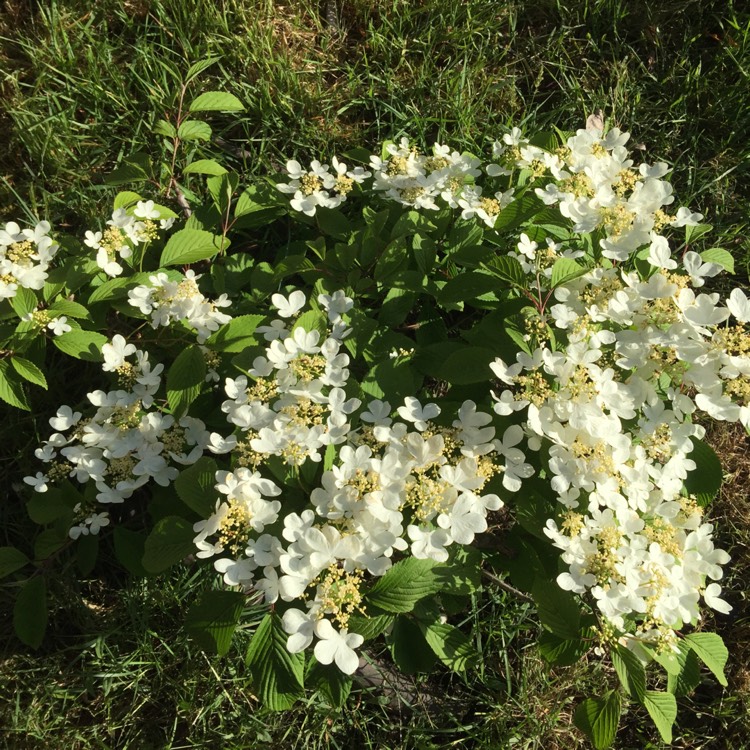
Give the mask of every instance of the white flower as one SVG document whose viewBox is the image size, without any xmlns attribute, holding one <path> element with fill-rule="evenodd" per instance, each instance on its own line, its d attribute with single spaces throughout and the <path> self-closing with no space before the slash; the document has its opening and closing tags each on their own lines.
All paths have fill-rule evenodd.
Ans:
<svg viewBox="0 0 750 750">
<path fill-rule="evenodd" d="M 347 628 L 337 632 L 328 619 L 320 619 L 315 626 L 315 634 L 320 640 L 315 644 L 314 652 L 316 659 L 322 664 L 331 664 L 333 661 L 344 674 L 353 674 L 358 667 L 359 659 L 354 649 L 360 646 L 364 641 L 363 636 L 355 633 L 348 633 Z"/>
<path fill-rule="evenodd" d="M 272 304 L 277 308 L 279 316 L 283 318 L 288 318 L 297 314 L 306 304 L 306 299 L 305 295 L 302 291 L 296 290 L 290 294 L 288 298 L 281 294 L 273 294 L 271 298 Z"/>
<path fill-rule="evenodd" d="M 732 607 L 727 602 L 720 598 L 721 588 L 719 584 L 715 583 L 711 583 L 706 588 L 704 592 L 704 599 L 707 605 L 713 609 L 724 614 L 728 614 L 732 611 Z"/>
<path fill-rule="evenodd" d="M 126 342 L 125 338 L 121 334 L 116 334 L 113 338 L 111 343 L 104 344 L 102 347 L 102 353 L 104 357 L 104 363 L 102 367 L 103 371 L 115 371 L 125 363 L 125 359 L 136 351 L 135 345 Z"/>
<path fill-rule="evenodd" d="M 673 227 L 692 226 L 696 226 L 703 219 L 703 215 L 699 213 L 694 213 L 685 207 L 680 207 L 674 219 L 671 223 Z"/>
<path fill-rule="evenodd" d="M 41 493 L 46 492 L 48 489 L 47 483 L 48 477 L 41 472 L 37 472 L 35 476 L 26 476 L 23 481 L 27 484 L 33 486 L 34 490 Z"/>
<path fill-rule="evenodd" d="M 428 403 L 423 407 L 417 398 L 413 397 L 406 397 L 404 400 L 405 406 L 398 407 L 397 411 L 400 417 L 405 420 L 414 423 L 416 429 L 423 432 L 427 427 L 427 421 L 436 417 L 440 414 L 440 409 L 435 403 Z"/>
<path fill-rule="evenodd" d="M 55 337 L 71 331 L 72 327 L 67 324 L 67 316 L 60 316 L 50 321 L 47 326 L 53 333 Z"/>
<path fill-rule="evenodd" d="M 289 636 L 287 643 L 287 648 L 290 653 L 298 653 L 304 650 L 312 643 L 315 626 L 315 618 L 310 614 L 297 609 L 289 609 L 284 614 L 282 618 L 282 626 L 284 630 Z"/>
<path fill-rule="evenodd" d="M 737 288 L 732 291 L 726 304 L 731 314 L 736 318 L 738 322 L 745 323 L 750 322 L 750 301 L 743 291 Z"/>
<path fill-rule="evenodd" d="M 451 544 L 452 539 L 449 533 L 443 529 L 432 529 L 429 527 L 418 527 L 410 524 L 407 528 L 408 537 L 412 540 L 411 551 L 414 557 L 420 559 L 432 559 L 438 562 L 443 562 L 447 561 L 449 554 L 445 547 Z"/>
<path fill-rule="evenodd" d="M 139 218 L 148 219 L 158 219 L 161 215 L 159 210 L 155 208 L 155 204 L 153 200 L 146 201 L 139 201 L 133 211 L 134 215 Z"/>
<path fill-rule="evenodd" d="M 67 430 L 78 422 L 82 416 L 81 412 L 73 412 L 69 406 L 64 405 L 59 408 L 55 417 L 49 419 L 50 426 L 56 431 L 63 432 Z"/>
</svg>

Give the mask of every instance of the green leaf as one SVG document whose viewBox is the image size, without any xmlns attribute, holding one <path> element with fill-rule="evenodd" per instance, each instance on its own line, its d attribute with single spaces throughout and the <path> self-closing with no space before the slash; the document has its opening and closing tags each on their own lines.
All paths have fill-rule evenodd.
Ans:
<svg viewBox="0 0 750 750">
<path fill-rule="evenodd" d="M 30 289 L 20 286 L 16 289 L 16 294 L 8 300 L 19 318 L 21 318 L 31 312 L 37 307 L 38 301 L 36 294 Z"/>
<path fill-rule="evenodd" d="M 705 506 L 716 496 L 722 484 L 723 478 L 723 471 L 721 461 L 711 447 L 706 443 L 695 438 L 691 438 L 693 449 L 687 456 L 696 463 L 696 468 L 688 473 L 684 486 L 688 493 L 695 495 L 699 504 Z"/>
<path fill-rule="evenodd" d="M 180 139 L 184 141 L 210 141 L 212 134 L 212 130 L 209 124 L 201 121 L 193 120 L 185 120 L 178 128 L 177 134 Z"/>
<path fill-rule="evenodd" d="M 191 65 L 187 72 L 185 79 L 186 84 L 196 77 L 201 73 L 221 59 L 221 56 L 214 56 L 208 57 Z"/>
<path fill-rule="evenodd" d="M 241 226 L 246 227 L 260 226 L 284 214 L 285 209 L 280 201 L 280 195 L 269 186 L 261 184 L 259 185 L 252 185 L 240 194 L 235 205 L 235 219 L 242 219 Z"/>
<path fill-rule="evenodd" d="M 217 91 L 209 91 L 200 95 L 189 105 L 189 112 L 212 111 L 235 112 L 242 111 L 246 108 L 237 97 L 229 93 Z"/>
<path fill-rule="evenodd" d="M 127 208 L 133 205 L 139 201 L 143 200 L 141 195 L 132 191 L 122 191 L 117 193 L 112 204 L 114 209 L 123 208 Z"/>
<path fill-rule="evenodd" d="M 668 675 L 678 676 L 682 669 L 682 663 L 675 652 L 670 649 L 659 651 L 647 647 L 643 644 L 639 645 L 654 661 L 662 666 L 667 671 Z"/>
<path fill-rule="evenodd" d="M 316 213 L 316 217 L 318 225 L 322 232 L 327 235 L 339 239 L 347 239 L 353 230 L 352 224 L 346 216 L 338 209 L 327 209 L 323 208 Z"/>
<path fill-rule="evenodd" d="M 640 702 L 642 701 L 646 691 L 646 675 L 644 666 L 633 652 L 625 647 L 618 645 L 611 653 L 612 661 L 621 683 L 628 695 Z"/>
<path fill-rule="evenodd" d="M 201 159 L 193 162 L 185 167 L 182 174 L 199 174 L 219 176 L 227 173 L 226 169 L 216 161 L 209 159 Z"/>
<path fill-rule="evenodd" d="M 350 617 L 349 622 L 348 631 L 361 634 L 366 641 L 375 638 L 387 629 L 395 619 L 393 615 L 379 614 L 381 615 L 364 615 L 355 613 Z"/>
<path fill-rule="evenodd" d="M 47 492 L 41 493 L 35 492 L 26 505 L 27 511 L 31 520 L 38 524 L 46 524 L 72 514 L 72 507 L 70 503 L 66 502 L 61 492 L 56 488 L 51 488 Z"/>
<path fill-rule="evenodd" d="M 148 174 L 139 164 L 127 163 L 122 164 L 106 176 L 104 180 L 105 184 L 112 186 L 116 186 L 136 182 L 145 182 L 148 178 Z"/>
<path fill-rule="evenodd" d="M 219 352 L 240 352 L 258 342 L 253 335 L 256 329 L 266 318 L 260 315 L 242 315 L 234 318 L 211 335 L 206 342 L 206 346 Z"/>
<path fill-rule="evenodd" d="M 207 177 L 206 184 L 218 212 L 224 217 L 228 216 L 232 198 L 239 182 L 239 178 L 236 174 L 225 172 L 224 174 Z"/>
<path fill-rule="evenodd" d="M 579 638 L 580 620 L 580 608 L 572 594 L 562 589 L 553 581 L 545 581 L 537 578 L 532 590 L 532 596 L 536 604 L 540 620 L 543 626 L 559 637 L 565 639 L 575 639 Z"/>
<path fill-rule="evenodd" d="M 412 557 L 401 561 L 394 565 L 383 577 L 379 578 L 366 597 L 368 602 L 382 610 L 394 613 L 404 613 L 412 611 L 415 605 L 419 600 L 440 590 L 440 583 L 432 570 L 439 564 L 432 560 L 422 560 Z"/>
<path fill-rule="evenodd" d="M 503 208 L 495 222 L 494 229 L 496 232 L 507 231 L 517 228 L 524 222 L 545 208 L 543 202 L 533 194 L 526 194 L 519 198 L 515 198 L 512 203 Z"/>
<path fill-rule="evenodd" d="M 645 692 L 642 704 L 646 707 L 664 742 L 668 743 L 672 743 L 672 726 L 676 718 L 677 712 L 676 698 L 670 693 L 651 691 L 650 690 Z"/>
<path fill-rule="evenodd" d="M 41 532 L 35 540 L 34 547 L 34 553 L 35 561 L 40 562 L 47 559 L 71 542 L 66 529 L 64 530 L 53 526 Z"/>
<path fill-rule="evenodd" d="M 713 633 L 694 633 L 685 637 L 685 642 L 714 675 L 722 686 L 727 686 L 727 680 L 723 671 L 728 659 L 728 651 L 720 635 Z"/>
<path fill-rule="evenodd" d="M 175 417 L 182 416 L 187 410 L 189 406 L 198 396 L 205 381 L 206 367 L 204 356 L 199 346 L 191 345 L 182 350 L 167 372 L 166 384 L 168 401 Z"/>
<path fill-rule="evenodd" d="M 99 535 L 88 534 L 80 536 L 76 543 L 76 560 L 78 568 L 84 576 L 89 574 L 94 569 L 98 556 L 100 540 Z"/>
<path fill-rule="evenodd" d="M 481 266 L 491 273 L 515 286 L 526 289 L 527 284 L 527 278 L 522 266 L 516 259 L 505 256 L 496 256 Z"/>
<path fill-rule="evenodd" d="M 679 652 L 674 653 L 680 667 L 680 671 L 676 674 L 668 673 L 668 679 L 667 688 L 669 692 L 679 697 L 687 695 L 695 689 L 701 683 L 701 678 L 700 663 L 695 653 L 686 642 L 683 640 L 678 642 Z"/>
<path fill-rule="evenodd" d="M 193 464 L 182 471 L 175 481 L 174 485 L 177 493 L 182 501 L 202 518 L 207 518 L 214 512 L 217 498 L 217 493 L 215 489 L 217 464 L 214 459 L 205 456 L 200 458 Z"/>
<path fill-rule="evenodd" d="M 329 323 L 327 315 L 322 310 L 309 310 L 298 317 L 292 328 L 292 335 L 296 329 L 300 328 L 307 332 L 311 332 L 317 330 L 321 337 L 321 342 L 327 334 Z"/>
<path fill-rule="evenodd" d="M 552 267 L 551 282 L 551 287 L 555 288 L 575 279 L 586 273 L 587 269 L 581 266 L 573 259 L 562 257 L 557 260 Z"/>
<path fill-rule="evenodd" d="M 34 649 L 38 649 L 42 642 L 46 628 L 48 616 L 46 598 L 46 584 L 44 578 L 40 575 L 28 579 L 19 592 L 14 606 L 13 615 L 14 630 L 21 641 Z"/>
<path fill-rule="evenodd" d="M 466 635 L 456 627 L 440 622 L 427 625 L 420 622 L 420 626 L 427 642 L 443 664 L 455 672 L 464 672 L 468 666 L 476 667 L 479 662 L 479 655 Z"/>
<path fill-rule="evenodd" d="M 696 225 L 685 225 L 685 241 L 687 245 L 693 242 L 712 230 L 714 226 L 707 224 L 700 224 Z"/>
<path fill-rule="evenodd" d="M 232 638 L 244 606 L 245 597 L 243 593 L 237 591 L 215 590 L 203 592 L 198 600 L 191 605 L 186 616 L 185 626 L 187 631 L 205 651 L 223 656 L 227 653 L 231 645 Z"/>
<path fill-rule="evenodd" d="M 108 342 L 107 337 L 97 332 L 84 330 L 73 330 L 60 336 L 56 336 L 52 339 L 55 346 L 66 354 L 75 358 L 90 361 L 102 361 L 103 358 L 101 352 L 102 346 Z"/>
<path fill-rule="evenodd" d="M 539 651 L 545 660 L 552 664 L 559 666 L 570 666 L 578 662 L 589 649 L 591 645 L 580 637 L 573 639 L 564 639 L 560 638 L 549 631 L 543 630 L 540 634 L 538 642 Z"/>
<path fill-rule="evenodd" d="M 376 281 L 383 283 L 388 283 L 399 271 L 404 269 L 408 265 L 410 252 L 407 245 L 405 239 L 402 237 L 391 242 L 386 246 L 376 264 L 373 275 Z"/>
<path fill-rule="evenodd" d="M 703 261 L 716 264 L 720 266 L 731 274 L 735 273 L 734 257 L 728 251 L 722 248 L 714 247 L 701 252 L 700 255 Z"/>
<path fill-rule="evenodd" d="M 152 274 L 144 273 L 140 273 L 127 277 L 121 277 L 109 279 L 93 290 L 88 300 L 89 304 L 123 298 L 127 296 L 127 290 L 140 284 L 148 282 L 148 277 Z"/>
<path fill-rule="evenodd" d="M 176 516 L 167 516 L 157 523 L 145 541 L 144 554 L 142 561 L 144 568 L 150 573 L 159 573 L 179 562 L 197 550 L 193 541 L 195 534 L 191 523 L 183 518 Z"/>
<path fill-rule="evenodd" d="M 617 692 L 610 691 L 602 698 L 589 698 L 585 700 L 577 707 L 573 719 L 574 724 L 590 738 L 596 750 L 604 750 L 610 746 L 614 740 L 619 722 L 621 709 L 620 698 Z"/>
<path fill-rule="evenodd" d="M 160 266 L 188 265 L 198 261 L 213 258 L 223 247 L 224 251 L 229 245 L 229 240 L 225 238 L 221 237 L 200 229 L 183 229 L 174 233 L 167 242 L 161 254 Z"/>
<path fill-rule="evenodd" d="M 10 546 L 0 547 L 0 579 L 4 578 L 22 568 L 29 562 L 29 558 L 17 548 Z"/>
<path fill-rule="evenodd" d="M 90 317 L 87 309 L 82 305 L 74 301 L 63 299 L 59 299 L 49 306 L 49 312 L 58 315 L 62 315 L 73 318 L 86 319 Z"/>
<path fill-rule="evenodd" d="M 393 660 L 401 671 L 406 674 L 412 674 L 431 671 L 437 659 L 436 654 L 427 642 L 419 626 L 413 619 L 403 616 L 398 616 L 395 621 L 393 628 L 387 639 Z"/>
<path fill-rule="evenodd" d="M 502 288 L 502 284 L 498 282 L 496 276 L 476 271 L 470 271 L 458 275 L 448 281 L 436 295 L 437 301 L 442 305 L 451 305 L 471 300 Z"/>
<path fill-rule="evenodd" d="M 159 119 L 155 124 L 152 130 L 152 132 L 158 135 L 162 135 L 169 138 L 173 138 L 177 135 L 177 131 L 174 125 L 163 119 Z"/>
<path fill-rule="evenodd" d="M 148 571 L 144 567 L 142 562 L 145 550 L 146 535 L 127 529 L 120 525 L 116 525 L 113 532 L 115 554 L 117 559 L 124 567 L 129 572 L 134 575 L 142 577 L 148 575 Z"/>
<path fill-rule="evenodd" d="M 482 347 L 464 346 L 449 355 L 431 374 L 436 377 L 449 383 L 456 385 L 479 383 L 485 383 L 493 376 L 489 365 L 496 358 L 497 354 L 494 350 Z"/>
<path fill-rule="evenodd" d="M 391 241 L 401 237 L 418 233 L 427 234 L 436 229 L 436 226 L 423 214 L 415 210 L 411 210 L 401 215 L 391 231 Z"/>
<path fill-rule="evenodd" d="M 0 399 L 15 407 L 29 411 L 30 407 L 19 376 L 12 367 L 8 360 L 0 360 Z"/>
<path fill-rule="evenodd" d="M 47 389 L 47 381 L 42 371 L 31 361 L 21 357 L 15 356 L 10 359 L 12 365 L 15 370 L 23 379 Z"/>
<path fill-rule="evenodd" d="M 315 662 L 313 667 L 307 675 L 307 684 L 315 687 L 322 695 L 328 704 L 334 708 L 342 708 L 350 693 L 353 681 L 351 676 L 343 674 L 334 664 L 326 665 Z"/>
<path fill-rule="evenodd" d="M 290 654 L 286 647 L 287 636 L 282 629 L 278 616 L 268 613 L 260 623 L 249 645 L 246 657 L 246 663 L 250 669 L 253 684 L 258 695 L 266 706 L 272 710 L 285 710 L 291 707 L 297 699 L 303 697 L 304 654 Z"/>
</svg>

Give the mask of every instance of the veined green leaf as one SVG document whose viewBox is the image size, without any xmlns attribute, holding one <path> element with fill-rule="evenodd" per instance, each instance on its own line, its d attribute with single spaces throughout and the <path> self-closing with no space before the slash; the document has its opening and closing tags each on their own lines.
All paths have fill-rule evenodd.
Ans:
<svg viewBox="0 0 750 750">
<path fill-rule="evenodd" d="M 576 709 L 573 720 L 574 724 L 590 738 L 596 750 L 606 750 L 614 741 L 620 717 L 621 705 L 618 693 L 610 691 L 602 698 L 589 698 L 583 701 Z"/>
<path fill-rule="evenodd" d="M 231 645 L 232 637 L 243 609 L 245 597 L 241 592 L 225 590 L 204 591 L 198 600 L 191 605 L 187 612 L 185 625 L 187 631 L 199 644 L 206 651 L 222 656 L 227 653 Z"/>
<path fill-rule="evenodd" d="M 182 416 L 189 406 L 198 396 L 205 381 L 206 369 L 205 359 L 201 350 L 198 345 L 191 345 L 182 350 L 170 367 L 167 373 L 166 383 L 168 400 L 173 413 L 177 417 Z"/>
<path fill-rule="evenodd" d="M 39 648 L 42 642 L 46 628 L 47 622 L 46 584 L 44 578 L 40 575 L 28 579 L 19 592 L 13 610 L 13 619 L 14 629 L 19 639 L 27 645 L 35 649 Z"/>
<path fill-rule="evenodd" d="M 245 108 L 241 101 L 235 96 L 229 93 L 217 91 L 210 91 L 202 94 L 192 101 L 189 107 L 189 112 L 212 111 L 236 112 L 245 110 Z"/>
<path fill-rule="evenodd" d="M 159 521 L 146 539 L 142 564 L 149 573 L 161 573 L 197 550 L 193 541 L 195 534 L 192 523 L 178 516 L 168 516 Z"/>
<path fill-rule="evenodd" d="M 47 382 L 43 373 L 38 366 L 29 360 L 18 356 L 13 356 L 10 361 L 15 370 L 23 379 L 47 389 Z"/>
<path fill-rule="evenodd" d="M 229 240 L 200 229 L 185 229 L 175 232 L 168 240 L 162 252 L 160 266 L 188 265 L 203 260 L 212 258 L 222 250 L 226 250 L 229 245 Z"/>
<path fill-rule="evenodd" d="M 672 726 L 676 718 L 677 712 L 677 707 L 675 697 L 670 693 L 651 691 L 650 690 L 645 692 L 642 704 L 646 707 L 664 742 L 668 743 L 672 743 Z"/>
<path fill-rule="evenodd" d="M 249 645 L 246 656 L 246 662 L 252 674 L 252 681 L 258 695 L 266 706 L 272 710 L 286 710 L 304 695 L 303 685 L 304 673 L 304 657 L 303 653 L 291 654 L 286 647 L 288 636 L 283 630 L 278 616 L 268 613 L 260 623 Z"/>
<path fill-rule="evenodd" d="M 715 633 L 701 633 L 692 633 L 685 637 L 685 642 L 714 675 L 722 686 L 727 686 L 727 681 L 723 671 L 728 659 L 728 651 L 721 637 Z"/>
</svg>

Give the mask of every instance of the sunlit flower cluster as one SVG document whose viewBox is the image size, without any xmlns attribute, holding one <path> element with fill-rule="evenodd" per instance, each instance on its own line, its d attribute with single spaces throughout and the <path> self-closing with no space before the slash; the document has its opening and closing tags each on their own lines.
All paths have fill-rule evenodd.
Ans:
<svg viewBox="0 0 750 750">
<path fill-rule="evenodd" d="M 87 533 L 96 534 L 100 527 L 109 524 L 108 511 L 95 511 L 99 504 L 122 503 L 141 487 L 152 481 L 165 487 L 177 477 L 180 466 L 192 464 L 202 455 L 208 441 L 208 433 L 200 420 L 186 416 L 178 420 L 155 407 L 154 396 L 160 387 L 163 365 L 151 366 L 147 354 L 117 335 L 103 349 L 105 371 L 116 373 L 121 388 L 107 392 L 98 390 L 88 394 L 87 398 L 93 410 L 88 417 L 68 406 L 62 406 L 49 422 L 55 432 L 35 451 L 36 457 L 45 464 L 45 470 L 24 479 L 38 492 L 46 492 L 50 486 L 70 478 L 81 484 L 93 482 L 97 490 L 91 503 L 82 503 L 75 509 L 76 521 L 70 532 L 72 539 Z"/>
<path fill-rule="evenodd" d="M 232 304 L 225 293 L 213 301 L 208 300 L 200 291 L 198 284 L 201 276 L 188 269 L 183 275 L 172 279 L 166 273 L 161 272 L 149 277 L 150 284 L 139 285 L 128 291 L 128 301 L 145 315 L 150 316 L 152 327 L 167 326 L 176 321 L 182 321 L 197 333 L 197 342 L 202 343 L 214 332 L 231 320 L 231 316 L 219 310 L 228 307 Z"/>
<path fill-rule="evenodd" d="M 519 353 L 513 365 L 498 359 L 490 367 L 503 386 L 496 395 L 495 411 L 504 415 L 525 409 L 528 445 L 545 451 L 551 485 L 564 509 L 547 523 L 546 533 L 562 551 L 569 570 L 558 577 L 559 585 L 580 594 L 590 591 L 611 632 L 668 648 L 676 643 L 675 631 L 700 618 L 699 599 L 714 609 L 728 611 L 717 582 L 729 555 L 713 546 L 711 525 L 703 522 L 701 507 L 684 490 L 685 480 L 696 465 L 690 456 L 705 430 L 691 419 L 699 409 L 720 420 L 740 421 L 749 427 L 750 339 L 743 328 L 750 315 L 748 299 L 740 290 L 733 291 L 725 307 L 716 294 L 697 294 L 692 290 L 716 269 L 689 251 L 679 264 L 663 252 L 663 239 L 652 233 L 649 258 L 652 269 L 647 278 L 616 268 L 597 268 L 555 289 L 551 300 L 543 287 L 537 289 L 537 326 L 528 337 L 530 351 Z M 519 251 L 531 258 L 528 237 L 519 244 Z M 556 346 L 550 345 L 551 328 L 555 330 Z M 540 275 L 529 267 L 537 284 Z"/>
<path fill-rule="evenodd" d="M 672 186 L 661 178 L 669 172 L 668 166 L 662 162 L 651 165 L 644 163 L 636 168 L 625 145 L 630 135 L 614 128 L 605 134 L 598 130 L 579 130 L 557 154 L 540 153 L 537 157 L 543 159 L 544 167 L 556 180 L 543 188 L 537 188 L 535 192 L 547 205 L 558 205 L 561 214 L 572 221 L 574 231 L 584 233 L 602 229 L 605 237 L 600 240 L 603 257 L 623 261 L 641 247 L 650 243 L 667 226 L 678 227 L 697 224 L 702 217 L 681 206 L 674 216 L 666 213 L 665 208 L 674 202 Z"/>
<path fill-rule="evenodd" d="M 48 268 L 59 249 L 59 245 L 49 236 L 50 224 L 43 220 L 33 228 L 22 229 L 16 222 L 6 223 L 0 231 L 0 300 L 11 298 L 15 296 L 19 287 L 35 290 L 42 289 L 48 276 Z"/>
<path fill-rule="evenodd" d="M 159 231 L 171 227 L 173 218 L 160 219 L 161 211 L 155 205 L 154 201 L 139 201 L 131 214 L 122 207 L 114 210 L 103 231 L 86 231 L 84 244 L 96 251 L 96 263 L 110 278 L 119 276 L 124 272 L 120 260 L 132 258 L 135 247 L 146 244 L 158 237 Z"/>
<path fill-rule="evenodd" d="M 349 169 L 346 164 L 333 157 L 331 165 L 321 163 L 317 160 L 313 160 L 308 170 L 303 169 L 297 160 L 289 160 L 286 165 L 286 170 L 291 181 L 287 183 L 279 183 L 275 186 L 282 192 L 292 195 L 291 204 L 292 208 L 309 216 L 314 216 L 318 207 L 335 208 L 344 203 L 356 184 L 360 184 L 372 174 L 361 167 Z"/>
<path fill-rule="evenodd" d="M 315 655 L 323 663 L 335 662 L 343 672 L 352 673 L 359 662 L 354 650 L 363 640 L 348 628 L 351 615 L 365 612 L 363 598 L 368 582 L 390 569 L 394 552 L 409 552 L 416 558 L 448 561 L 450 544 L 468 545 L 487 528 L 487 514 L 502 507 L 500 497 L 487 489 L 493 480 L 513 492 L 534 472 L 518 446 L 524 436 L 520 427 L 511 425 L 498 439 L 491 415 L 480 412 L 472 401 L 464 402 L 451 424 L 437 424 L 441 408 L 409 396 L 395 411 L 388 402 L 371 401 L 365 409 L 358 399 L 345 399 L 349 356 L 339 352 L 340 339 L 350 332 L 342 318 L 353 302 L 341 292 L 318 298 L 333 330 L 321 343 L 318 331 L 288 326 L 307 302 L 301 291 L 287 297 L 275 295 L 274 303 L 282 316 L 263 329 L 270 342 L 265 357 L 257 357 L 247 377 L 226 380 L 227 399 L 222 407 L 237 433 L 225 438 L 213 433 L 209 448 L 215 452 L 231 452 L 234 470 L 216 472 L 218 498 L 213 516 L 195 525 L 198 557 L 217 557 L 213 564 L 226 583 L 260 591 L 268 604 L 280 601 L 298 604 L 284 613 L 283 621 L 290 651 L 299 652 L 316 640 Z M 281 487 L 262 475 L 276 456 L 294 468 L 307 462 L 327 461 L 319 485 L 309 490 L 310 506 L 282 512 Z M 281 534 L 267 531 L 281 527 Z"/>
</svg>

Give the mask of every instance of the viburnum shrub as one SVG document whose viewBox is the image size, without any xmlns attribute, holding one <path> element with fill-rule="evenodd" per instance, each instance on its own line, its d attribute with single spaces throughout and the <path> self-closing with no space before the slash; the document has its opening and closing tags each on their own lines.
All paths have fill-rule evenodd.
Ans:
<svg viewBox="0 0 750 750">
<path fill-rule="evenodd" d="M 44 634 L 44 577 L 50 557 L 76 552 L 83 571 L 92 570 L 100 538 L 132 574 L 156 574 L 196 557 L 219 573 L 216 589 L 200 592 L 187 614 L 187 628 L 203 647 L 224 655 L 244 612 L 266 606 L 246 653 L 256 694 L 272 708 L 286 709 L 312 687 L 340 704 L 373 639 L 384 637 L 398 666 L 413 650 L 432 651 L 448 669 L 470 673 L 481 659 L 466 628 L 456 625 L 472 594 L 508 575 L 514 589 L 538 606 L 541 652 L 552 664 L 571 665 L 591 650 L 612 662 L 623 687 L 582 701 L 574 720 L 602 748 L 616 735 L 623 695 L 646 707 L 664 739 L 670 742 L 677 697 L 696 687 L 702 661 L 723 685 L 727 651 L 718 635 L 700 630 L 704 608 L 730 612 L 718 582 L 729 556 L 715 545 L 703 513 L 722 482 L 720 461 L 703 440 L 706 417 L 750 425 L 750 301 L 738 288 L 725 300 L 703 288 L 709 278 L 732 268 L 732 255 L 720 248 L 694 251 L 696 240 L 710 230 L 700 215 L 675 204 L 666 164 L 635 164 L 620 130 L 581 129 L 573 135 L 506 133 L 493 145 L 490 163 L 438 143 L 425 150 L 406 139 L 385 143 L 377 156 L 360 149 L 307 167 L 289 160 L 284 174 L 246 186 L 215 159 L 195 159 L 197 143 L 212 133 L 194 112 L 240 110 L 239 100 L 210 91 L 156 126 L 174 156 L 153 166 L 141 153 L 129 159 L 109 180 L 159 186 L 171 209 L 138 192 L 119 192 L 111 216 L 79 238 L 64 237 L 45 222 L 27 228 L 10 221 L 0 233 L 1 334 L 0 396 L 15 407 L 28 408 L 26 387 L 44 387 L 47 344 L 74 358 L 102 362 L 102 373 L 83 402 L 60 405 L 36 451 L 38 470 L 28 477 L 30 517 L 47 528 L 37 538 L 33 564 L 19 548 L 2 548 L 2 573 L 18 576 L 15 626 L 22 641 L 38 647 Z M 666 690 L 651 689 L 651 667 L 667 671 Z"/>
</svg>

